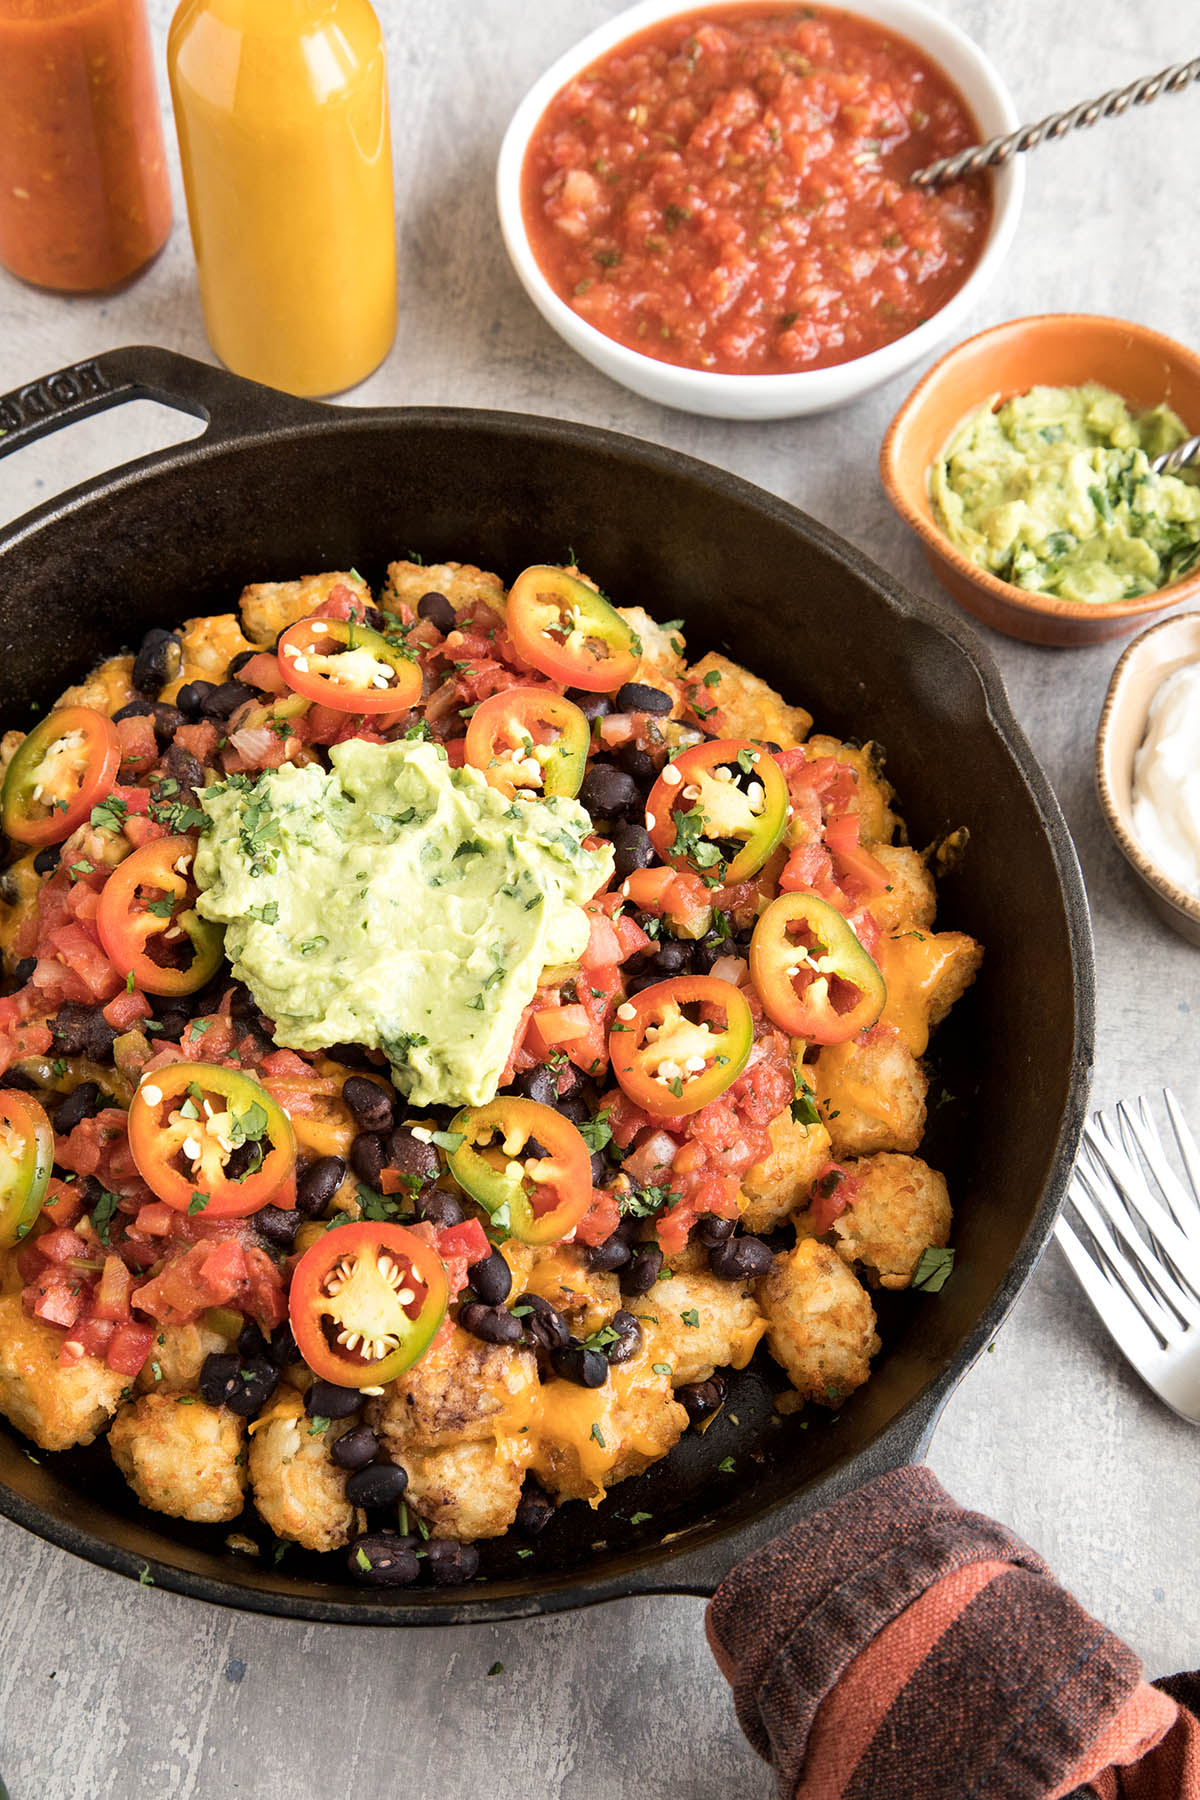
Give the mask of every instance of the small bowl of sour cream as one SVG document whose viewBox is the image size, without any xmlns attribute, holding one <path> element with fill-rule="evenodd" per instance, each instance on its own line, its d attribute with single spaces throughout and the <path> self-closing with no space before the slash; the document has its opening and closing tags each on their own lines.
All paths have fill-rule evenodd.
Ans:
<svg viewBox="0 0 1200 1800">
<path fill-rule="evenodd" d="M 1115 667 L 1104 705 L 1096 739 L 1096 777 L 1100 803 L 1115 840 L 1159 915 L 1188 940 L 1200 946 L 1200 611 L 1173 616 L 1145 631 L 1130 644 Z"/>
</svg>

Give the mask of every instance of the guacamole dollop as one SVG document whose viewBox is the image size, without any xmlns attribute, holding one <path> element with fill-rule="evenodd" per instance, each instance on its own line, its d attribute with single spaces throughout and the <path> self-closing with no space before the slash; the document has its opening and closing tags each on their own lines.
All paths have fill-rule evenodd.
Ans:
<svg viewBox="0 0 1200 1800">
<path fill-rule="evenodd" d="M 1180 444 L 1188 433 L 1179 418 L 1164 405 L 1134 416 L 1120 396 L 1095 383 L 1069 388 L 1037 386 L 1000 404 L 998 395 L 965 420 L 930 471 L 930 491 L 936 517 L 952 543 L 979 566 L 1026 590 L 1082 603 L 1114 602 L 1153 592 L 1184 575 L 1200 557 L 1200 488 L 1177 476 L 1154 474 L 1150 460 Z"/>
<path fill-rule="evenodd" d="M 508 801 L 471 768 L 451 769 L 441 746 L 422 742 L 383 744 L 351 740 L 330 750 L 331 770 L 289 764 L 256 777 L 229 777 L 200 796 L 209 822 L 194 863 L 201 915 L 226 926 L 226 955 L 286 1047 L 313 1052 L 343 1041 L 383 1049 L 398 1087 L 414 1104 L 481 1104 L 493 1098 L 524 1008 L 532 998 L 544 967 L 579 960 L 590 930 L 582 904 L 612 873 L 611 847 L 584 848 L 592 823 L 579 803 L 563 798 Z"/>
</svg>

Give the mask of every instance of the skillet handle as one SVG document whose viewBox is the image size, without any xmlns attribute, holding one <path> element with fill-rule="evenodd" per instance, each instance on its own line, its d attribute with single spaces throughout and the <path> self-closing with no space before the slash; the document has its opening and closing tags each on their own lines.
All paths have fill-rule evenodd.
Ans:
<svg viewBox="0 0 1200 1800">
<path fill-rule="evenodd" d="M 596 1596 L 601 1599 L 637 1596 L 686 1596 L 710 1599 L 732 1567 L 794 1524 L 885 1473 L 924 1460 L 938 1420 L 958 1377 L 952 1374 L 920 1395 L 859 1455 L 849 1456 L 814 1484 L 809 1494 L 713 1542 L 642 1571 L 636 1570 L 622 1579 L 620 1592 Z"/>
<path fill-rule="evenodd" d="M 258 428 L 298 422 L 324 410 L 320 403 L 298 399 L 236 376 L 227 371 L 157 346 L 131 346 L 108 351 L 30 382 L 0 398 L 0 458 L 73 422 L 133 399 L 150 399 L 205 421 L 209 429 L 202 435 L 206 442 L 230 438 L 257 420 Z"/>
</svg>

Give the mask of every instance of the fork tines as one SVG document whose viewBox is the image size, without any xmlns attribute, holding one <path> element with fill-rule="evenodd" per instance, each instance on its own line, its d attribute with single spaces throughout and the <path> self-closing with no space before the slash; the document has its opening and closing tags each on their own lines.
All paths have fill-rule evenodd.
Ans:
<svg viewBox="0 0 1200 1800">
<path fill-rule="evenodd" d="M 1182 1176 L 1173 1165 L 1145 1097 L 1117 1104 L 1113 1115 L 1098 1113 L 1086 1125 L 1063 1216 L 1054 1231 L 1078 1279 L 1122 1352 L 1166 1402 L 1194 1422 L 1200 1422 L 1200 1152 L 1172 1092 L 1162 1092 Z"/>
</svg>

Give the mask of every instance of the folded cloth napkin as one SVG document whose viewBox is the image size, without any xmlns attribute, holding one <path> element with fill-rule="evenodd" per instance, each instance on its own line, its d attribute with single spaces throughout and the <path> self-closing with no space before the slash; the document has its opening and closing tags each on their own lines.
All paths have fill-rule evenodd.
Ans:
<svg viewBox="0 0 1200 1800">
<path fill-rule="evenodd" d="M 733 1692 L 739 1721 L 753 1748 L 773 1765 L 783 1800 L 1142 1800 L 1200 1800 L 1200 1675 L 1148 1685 L 1135 1654 L 1054 1581 L 1043 1560 L 1002 1525 L 958 1506 L 927 1469 L 908 1468 L 890 1473 L 789 1530 L 735 1568 L 718 1589 L 707 1611 L 708 1641 Z"/>
</svg>

